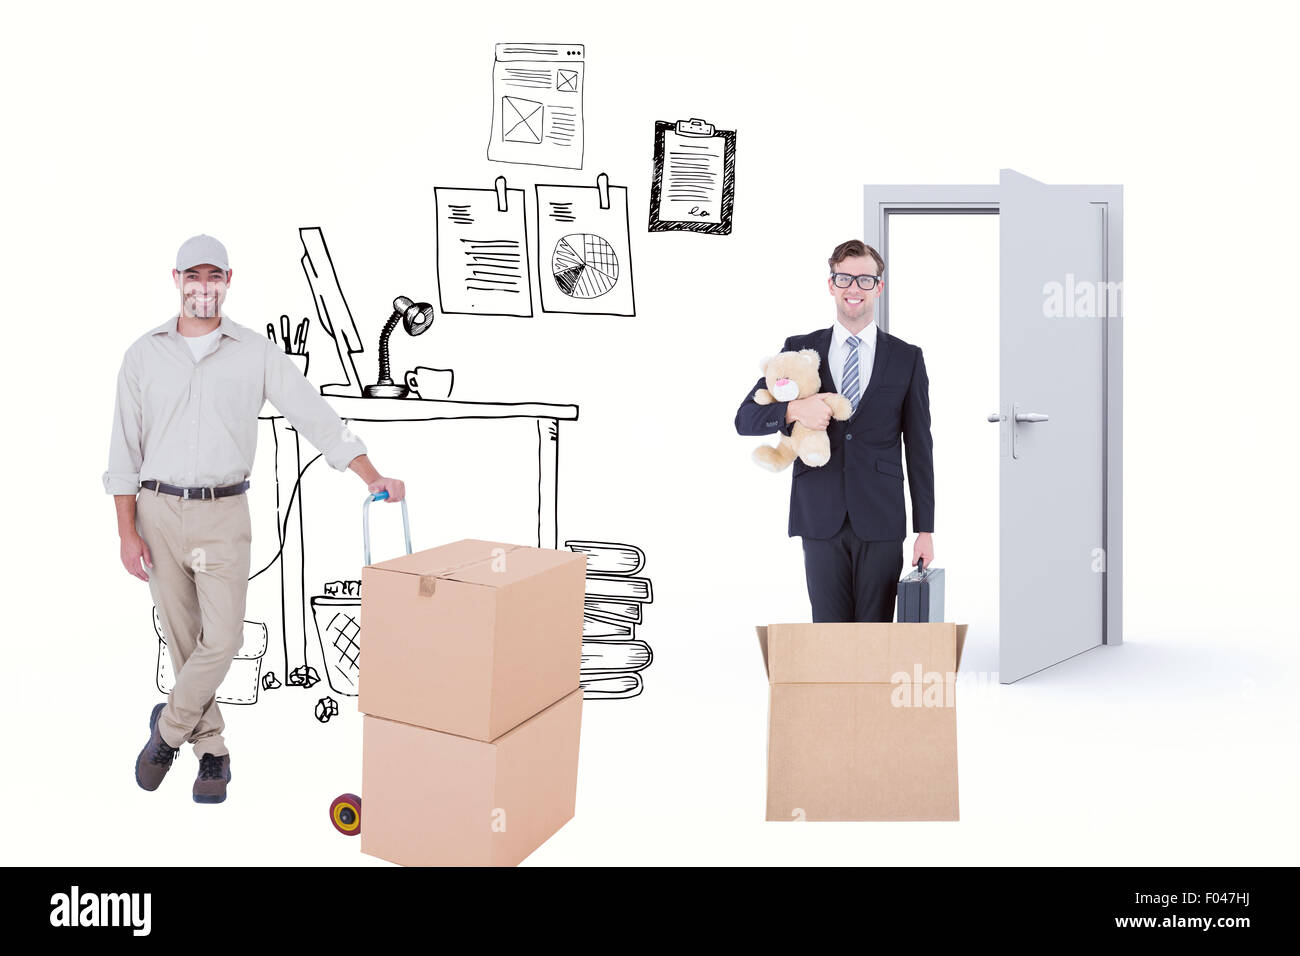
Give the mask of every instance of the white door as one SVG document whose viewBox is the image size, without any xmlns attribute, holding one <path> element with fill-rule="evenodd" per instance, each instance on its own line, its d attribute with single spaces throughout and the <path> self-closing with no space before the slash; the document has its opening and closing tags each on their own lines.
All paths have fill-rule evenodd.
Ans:
<svg viewBox="0 0 1300 956">
<path fill-rule="evenodd" d="M 1118 287 L 1107 285 L 1107 202 L 1099 202 L 1090 187 L 1046 185 L 1010 170 L 1002 170 L 999 186 L 1000 268 L 1000 442 L 1000 678 L 1005 684 L 1103 644 L 1105 552 L 1106 394 L 1106 318 L 1115 309 Z"/>
<path fill-rule="evenodd" d="M 1122 191 L 1118 186 L 1047 185 L 1004 168 L 998 185 L 865 186 L 865 239 L 889 259 L 888 222 L 892 214 L 997 212 L 1000 238 L 999 408 L 979 408 L 980 396 L 971 395 L 967 412 L 995 422 L 999 432 L 999 675 L 1007 684 L 1099 645 L 1122 641 L 1120 601 L 1122 430 L 1120 307 Z M 882 328 L 889 329 L 889 282 L 885 282 Z M 936 461 L 936 468 L 960 469 L 960 462 Z M 960 622 L 961 608 L 946 608 L 948 619 Z M 943 342 L 917 342 L 928 351 L 943 348 Z M 942 527 L 935 528 L 937 552 L 942 550 Z"/>
</svg>

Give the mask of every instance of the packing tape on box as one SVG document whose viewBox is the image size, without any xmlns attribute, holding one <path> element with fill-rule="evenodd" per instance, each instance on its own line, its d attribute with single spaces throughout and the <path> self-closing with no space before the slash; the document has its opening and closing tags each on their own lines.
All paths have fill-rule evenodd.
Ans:
<svg viewBox="0 0 1300 956">
<path fill-rule="evenodd" d="M 479 558 L 442 568 L 431 573 L 419 575 L 418 594 L 421 598 L 435 595 L 436 579 L 485 561 L 495 560 L 495 556 L 490 555 L 486 558 Z M 515 545 L 508 545 L 504 550 L 508 552 L 524 546 Z"/>
</svg>

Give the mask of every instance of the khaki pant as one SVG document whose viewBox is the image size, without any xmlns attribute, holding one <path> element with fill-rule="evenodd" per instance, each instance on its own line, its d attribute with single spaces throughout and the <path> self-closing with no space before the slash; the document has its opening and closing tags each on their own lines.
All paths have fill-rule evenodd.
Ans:
<svg viewBox="0 0 1300 956">
<path fill-rule="evenodd" d="M 150 590 L 160 618 L 175 676 L 175 684 L 158 723 L 161 739 L 174 748 L 191 741 L 196 755 L 229 753 L 222 735 L 225 725 L 214 695 L 243 643 L 243 626 L 250 565 L 251 523 L 247 493 L 206 500 L 189 499 L 141 488 L 136 499 L 136 528 L 151 553 L 153 568 L 148 570 Z"/>
</svg>

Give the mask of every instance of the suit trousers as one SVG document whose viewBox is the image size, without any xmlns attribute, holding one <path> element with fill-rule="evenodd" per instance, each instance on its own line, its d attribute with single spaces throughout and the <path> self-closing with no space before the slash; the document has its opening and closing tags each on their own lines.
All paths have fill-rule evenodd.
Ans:
<svg viewBox="0 0 1300 956">
<path fill-rule="evenodd" d="M 153 567 L 148 569 L 150 590 L 160 618 L 176 681 L 158 723 L 161 738 L 173 748 L 191 742 L 196 755 L 229 753 L 222 735 L 225 727 L 215 694 L 242 645 L 251 548 L 251 521 L 247 494 L 199 500 L 142 489 L 136 499 L 136 529 L 149 548 Z"/>
<path fill-rule="evenodd" d="M 827 539 L 803 538 L 806 578 L 814 623 L 833 622 L 893 622 L 898 583 L 903 567 L 903 539 L 863 541 L 856 536 L 846 513 L 844 524 L 836 535 Z"/>
</svg>

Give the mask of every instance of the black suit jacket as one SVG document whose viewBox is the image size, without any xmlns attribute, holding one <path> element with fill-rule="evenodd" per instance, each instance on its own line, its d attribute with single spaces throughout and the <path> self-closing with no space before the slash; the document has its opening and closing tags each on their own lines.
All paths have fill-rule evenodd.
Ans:
<svg viewBox="0 0 1300 956">
<path fill-rule="evenodd" d="M 933 532 L 934 517 L 934 476 L 927 376 L 921 349 L 879 329 L 871 377 L 856 412 L 846 422 L 832 418 L 828 428 L 832 459 L 822 467 L 808 467 L 798 457 L 794 460 L 790 503 L 789 536 L 831 538 L 841 529 L 847 511 L 853 531 L 862 540 L 898 540 L 907 538 L 901 439 L 905 442 L 908 481 L 911 495 L 913 532 Z M 761 406 L 752 399 L 755 392 L 766 385 L 763 377 L 748 392 L 735 417 L 738 434 L 752 436 L 791 432 L 792 426 L 785 423 L 788 401 Z M 833 330 L 829 328 L 786 339 L 782 352 L 813 348 L 820 354 L 821 392 L 836 392 L 827 357 Z"/>
</svg>

